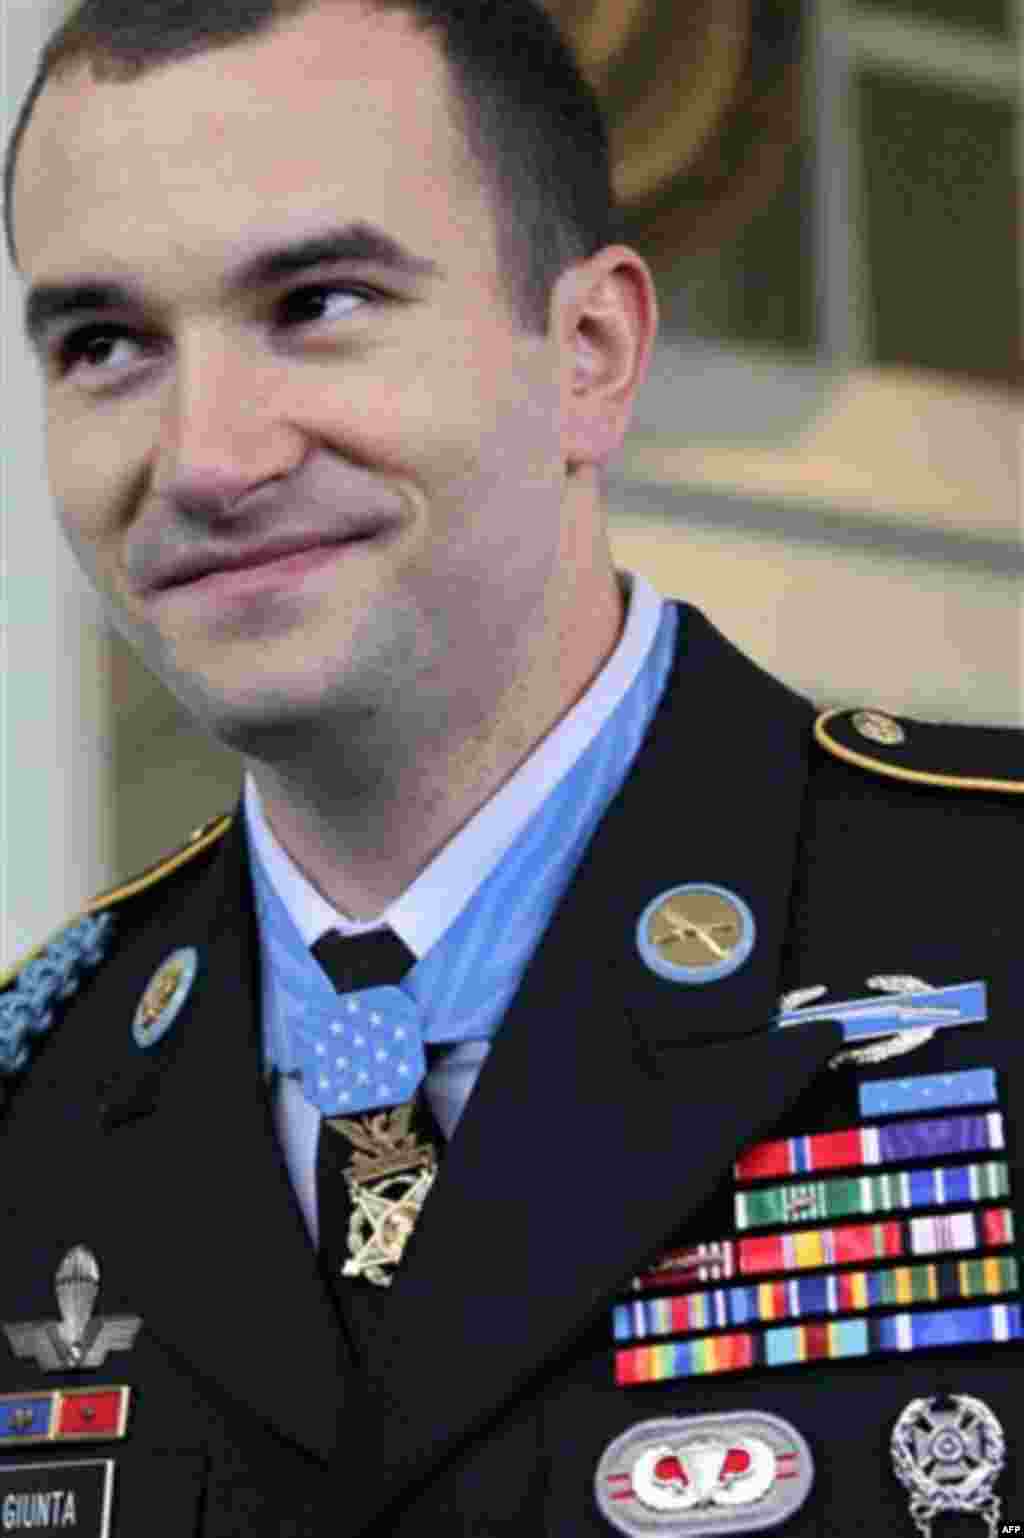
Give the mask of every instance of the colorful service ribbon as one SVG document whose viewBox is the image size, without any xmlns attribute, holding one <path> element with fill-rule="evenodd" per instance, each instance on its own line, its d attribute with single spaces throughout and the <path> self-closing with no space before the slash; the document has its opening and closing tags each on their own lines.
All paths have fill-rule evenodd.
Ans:
<svg viewBox="0 0 1024 1538">
<path fill-rule="evenodd" d="M 994 1068 L 986 1067 L 931 1075 L 912 1075 L 897 1079 L 864 1080 L 858 1086 L 858 1102 L 860 1114 L 865 1117 L 891 1115 L 995 1104 L 997 1100 L 996 1074 Z"/>
<path fill-rule="evenodd" d="M 125 1436 L 131 1393 L 129 1386 L 113 1386 L 101 1388 L 39 1390 L 0 1397 L 0 1451 L 26 1444 L 60 1442 L 118 1440 Z"/>
<path fill-rule="evenodd" d="M 654 1268 L 632 1280 L 631 1291 L 642 1293 L 677 1288 L 693 1289 L 706 1280 L 729 1279 L 737 1275 L 762 1275 L 800 1271 L 914 1256 L 947 1254 L 1012 1245 L 1014 1237 L 1012 1211 L 1005 1206 L 862 1224 L 842 1224 L 827 1228 L 748 1237 L 735 1242 L 726 1240 L 671 1252 Z"/>
<path fill-rule="evenodd" d="M 996 1104 L 996 1072 L 985 1068 L 876 1081 L 859 1086 L 861 1114 L 898 1119 L 758 1143 L 745 1150 L 735 1162 L 734 1233 L 725 1239 L 671 1250 L 630 1283 L 631 1296 L 613 1309 L 613 1335 L 619 1348 L 614 1354 L 616 1382 L 622 1386 L 705 1375 L 964 1345 L 999 1344 L 1024 1338 L 1019 1262 L 1004 1250 L 1014 1242 L 1013 1212 L 1005 1202 L 1011 1190 L 1006 1162 L 960 1163 L 959 1156 L 1005 1150 L 1005 1121 Z M 964 985 L 927 998 L 905 995 L 885 1003 L 902 1017 L 961 1012 L 958 1024 L 985 1014 L 983 985 Z M 847 1036 L 870 1035 L 881 1022 L 877 1000 L 855 1000 L 844 1020 Z M 848 1172 L 832 1179 L 794 1179 L 833 1170 Z M 937 1257 L 924 1264 L 893 1264 L 913 1257 Z M 868 1220 L 805 1227 L 848 1217 Z M 875 1166 L 901 1166 L 869 1174 Z"/>
<path fill-rule="evenodd" d="M 865 1312 L 870 1308 L 958 1300 L 1016 1292 L 1019 1285 L 1019 1267 L 1013 1257 L 988 1256 L 977 1259 L 834 1273 L 650 1299 L 637 1299 L 616 1305 L 613 1315 L 614 1338 L 618 1342 L 763 1323 L 820 1314 L 832 1315 Z"/>
<path fill-rule="evenodd" d="M 914 1218 L 861 1224 L 842 1224 L 830 1228 L 753 1237 L 737 1242 L 739 1274 L 743 1275 L 782 1273 L 914 1255 L 949 1254 L 1012 1243 L 1012 1214 L 1009 1208 L 991 1208 Z"/>
<path fill-rule="evenodd" d="M 883 1212 L 903 1211 L 968 1202 L 975 1203 L 1003 1198 L 1009 1194 L 1008 1168 L 1004 1162 L 971 1165 L 951 1166 L 756 1189 L 735 1196 L 735 1221 L 738 1230 Z"/>
<path fill-rule="evenodd" d="M 942 1347 L 1006 1342 L 1023 1338 L 1020 1303 L 920 1311 L 865 1318 L 854 1318 L 694 1338 L 687 1341 L 636 1347 L 615 1352 L 615 1380 L 622 1386 L 749 1369 L 787 1367 L 815 1361 L 871 1356 L 887 1352 L 914 1352 Z"/>
<path fill-rule="evenodd" d="M 738 1182 L 798 1175 L 843 1168 L 858 1168 L 925 1158 L 947 1157 L 965 1153 L 1001 1150 L 1005 1147 L 1003 1119 L 999 1111 L 979 1114 L 915 1119 L 878 1126 L 868 1125 L 831 1132 L 764 1142 L 749 1147 L 734 1166 Z"/>
<path fill-rule="evenodd" d="M 732 1241 L 725 1240 L 690 1246 L 667 1252 L 650 1270 L 632 1279 L 630 1285 L 631 1291 L 642 1292 L 671 1287 L 696 1286 L 704 1282 L 732 1278 L 736 1273 L 736 1247 Z"/>
</svg>

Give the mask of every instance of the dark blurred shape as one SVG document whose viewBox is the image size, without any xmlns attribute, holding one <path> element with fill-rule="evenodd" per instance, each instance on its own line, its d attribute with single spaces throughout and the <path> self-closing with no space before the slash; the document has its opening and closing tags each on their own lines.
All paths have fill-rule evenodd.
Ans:
<svg viewBox="0 0 1024 1538">
<path fill-rule="evenodd" d="M 802 135 L 802 4 L 790 0 L 549 0 L 549 7 L 568 31 L 585 71 L 601 93 L 610 120 L 616 187 L 623 215 L 623 233 L 657 264 L 726 243 L 777 193 L 786 176 L 788 155 Z"/>
<path fill-rule="evenodd" d="M 822 253 L 815 245 L 820 194 L 816 173 L 820 124 L 813 116 L 812 47 L 806 45 L 814 0 L 546 0 L 565 28 L 602 100 L 609 120 L 622 238 L 642 251 L 658 275 L 665 329 L 738 346 L 813 358 L 823 341 L 816 297 Z M 851 161 L 855 255 L 863 265 L 867 363 L 923 369 L 999 387 L 1024 385 L 1024 325 L 1019 294 L 1020 208 L 1015 138 L 1020 118 L 1012 100 L 986 99 L 952 77 L 945 85 L 902 67 L 878 67 L 866 57 L 851 64 L 849 82 L 855 114 Z M 903 22 L 997 43 L 1014 38 L 1013 0 L 859 0 L 858 15 L 897 27 Z"/>
<path fill-rule="evenodd" d="M 868 13 L 875 11 L 888 16 L 892 15 L 920 23 L 936 23 L 943 26 L 966 28 L 983 33 L 992 39 L 1011 41 L 1014 35 L 1013 0 L 858 0 L 858 7 Z"/>
<path fill-rule="evenodd" d="M 1019 128 L 1012 105 L 951 94 L 932 85 L 864 71 L 858 83 L 866 153 L 864 184 L 865 230 L 874 322 L 874 357 L 881 366 L 907 364 L 996 384 L 1024 385 L 1024 343 L 1016 261 L 1020 237 L 1020 208 L 1006 194 L 1014 184 L 1015 136 Z M 1016 239 L 1005 237 L 1012 226 Z"/>
</svg>

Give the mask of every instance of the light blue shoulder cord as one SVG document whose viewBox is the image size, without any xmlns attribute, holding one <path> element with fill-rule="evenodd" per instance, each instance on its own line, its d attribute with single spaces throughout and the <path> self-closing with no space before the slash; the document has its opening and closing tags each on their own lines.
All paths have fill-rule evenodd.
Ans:
<svg viewBox="0 0 1024 1538">
<path fill-rule="evenodd" d="M 31 1057 L 31 1038 L 43 1036 L 55 1022 L 55 1005 L 70 998 L 77 990 L 85 974 L 100 965 L 107 951 L 116 920 L 110 912 L 88 915 L 70 925 L 49 943 L 43 952 L 21 970 L 10 990 L 0 996 L 0 1108 L 8 1096 L 3 1080 L 22 1072 Z"/>
</svg>

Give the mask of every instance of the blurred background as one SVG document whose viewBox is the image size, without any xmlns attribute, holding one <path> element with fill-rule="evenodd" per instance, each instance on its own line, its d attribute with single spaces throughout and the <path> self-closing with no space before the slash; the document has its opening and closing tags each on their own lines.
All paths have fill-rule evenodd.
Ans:
<svg viewBox="0 0 1024 1538">
<path fill-rule="evenodd" d="M 929 719 L 1024 725 L 1022 478 L 1022 185 L 1024 181 L 1023 0 L 551 0 L 607 106 L 628 237 L 653 265 L 662 301 L 663 332 L 626 451 L 608 478 L 613 537 L 619 566 L 644 572 L 663 593 L 693 601 L 747 653 L 821 705 L 868 704 Z M 19 333 L 20 284 L 3 266 L 3 664 L 0 670 L 0 967 L 58 926 L 93 893 L 150 863 L 236 799 L 241 773 L 235 757 L 200 734 L 109 628 L 59 539 L 46 486 L 39 381 Z M 3 0 L 3 105 L 9 133 L 44 41 L 68 7 L 38 0 Z"/>
</svg>

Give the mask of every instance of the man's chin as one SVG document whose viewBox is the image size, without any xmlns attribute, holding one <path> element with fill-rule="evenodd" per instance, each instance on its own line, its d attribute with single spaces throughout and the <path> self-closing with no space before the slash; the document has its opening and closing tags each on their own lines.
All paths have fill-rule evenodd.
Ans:
<svg viewBox="0 0 1024 1538">
<path fill-rule="evenodd" d="M 355 698 L 356 691 L 345 686 L 344 680 L 334 679 L 314 687 L 308 674 L 299 677 L 239 681 L 198 675 L 164 677 L 184 709 L 202 730 L 230 749 L 253 759 L 285 759 L 302 751 L 304 744 L 312 745 L 352 729 L 375 713 L 369 700 Z"/>
<path fill-rule="evenodd" d="M 393 714 L 400 694 L 418 696 L 418 614 L 413 607 L 396 618 L 393 606 L 386 612 L 370 606 L 357 621 L 343 611 L 330 613 L 326 624 L 309 624 L 275 636 L 212 638 L 208 633 L 162 634 L 150 626 L 129 637 L 147 666 L 205 732 L 242 755 L 287 757 L 303 750 L 304 745 L 354 738 L 384 712 Z"/>
</svg>

